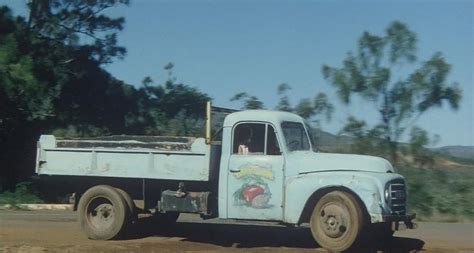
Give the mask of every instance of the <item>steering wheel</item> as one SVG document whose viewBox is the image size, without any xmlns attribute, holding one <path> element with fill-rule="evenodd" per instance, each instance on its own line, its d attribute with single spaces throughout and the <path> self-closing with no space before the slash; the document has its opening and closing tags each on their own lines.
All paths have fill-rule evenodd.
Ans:
<svg viewBox="0 0 474 253">
<path fill-rule="evenodd" d="M 289 142 L 288 147 L 290 150 L 291 151 L 295 150 L 300 146 L 300 142 L 297 140 L 293 140 Z"/>
</svg>

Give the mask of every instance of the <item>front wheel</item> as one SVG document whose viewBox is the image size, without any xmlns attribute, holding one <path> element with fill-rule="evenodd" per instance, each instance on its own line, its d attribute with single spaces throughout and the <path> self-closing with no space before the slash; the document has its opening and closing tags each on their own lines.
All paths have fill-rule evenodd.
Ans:
<svg viewBox="0 0 474 253">
<path fill-rule="evenodd" d="M 347 250 L 355 243 L 362 229 L 363 221 L 361 208 L 356 200 L 351 194 L 340 191 L 334 191 L 328 193 L 321 198 L 316 205 L 312 213 L 310 223 L 311 232 L 314 238 L 320 246 L 331 251 L 336 251 L 338 252 Z"/>
<path fill-rule="evenodd" d="M 107 240 L 115 238 L 122 232 L 129 216 L 129 208 L 126 202 L 120 193 L 113 187 L 105 185 L 98 185 L 100 186 L 95 186 L 86 191 L 81 197 L 78 208 L 79 212 L 79 221 L 82 228 L 88 238 L 98 240 Z"/>
</svg>

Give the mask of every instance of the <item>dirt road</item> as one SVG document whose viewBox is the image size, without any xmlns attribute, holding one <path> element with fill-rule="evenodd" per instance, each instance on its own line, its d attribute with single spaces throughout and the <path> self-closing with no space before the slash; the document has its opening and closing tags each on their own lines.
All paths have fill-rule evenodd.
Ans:
<svg viewBox="0 0 474 253">
<path fill-rule="evenodd" d="M 0 252 L 283 252 L 287 253 L 302 252 L 326 252 L 313 241 L 308 228 L 289 228 L 278 226 L 268 226 L 227 222 L 216 220 L 203 221 L 196 216 L 190 215 L 181 215 L 175 228 L 170 231 L 155 231 L 148 221 L 143 220 L 137 224 L 133 231 L 126 239 L 117 241 L 96 241 L 88 240 L 82 233 L 76 221 L 76 213 L 64 211 L 0 211 Z M 422 252 L 427 253 L 456 252 L 461 253 L 474 252 L 474 224 L 423 223 L 419 223 L 419 229 L 410 231 L 396 232 L 394 241 L 389 245 L 377 245 L 373 247 L 367 246 L 356 251 L 362 253 L 403 253 Z"/>
</svg>

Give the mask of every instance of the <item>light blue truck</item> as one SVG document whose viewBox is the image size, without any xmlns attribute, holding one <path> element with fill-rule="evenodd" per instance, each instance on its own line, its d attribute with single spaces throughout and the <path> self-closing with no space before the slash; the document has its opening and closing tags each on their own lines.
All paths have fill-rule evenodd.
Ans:
<svg viewBox="0 0 474 253">
<path fill-rule="evenodd" d="M 368 232 L 389 237 L 399 228 L 412 228 L 415 215 L 406 213 L 406 201 L 407 197 L 405 181 L 386 159 L 370 156 L 322 153 L 313 151 L 314 146 L 309 129 L 302 118 L 292 113 L 261 110 L 240 111 L 228 114 L 220 128 L 212 131 L 211 106 L 207 103 L 206 138 L 143 136 L 114 136 L 84 139 L 60 139 L 50 135 L 42 135 L 38 143 L 36 173 L 46 179 L 53 179 L 75 194 L 75 209 L 79 214 L 79 221 L 86 235 L 92 239 L 106 240 L 119 237 L 136 218 L 138 213 L 154 214 L 159 225 L 166 226 L 175 221 L 180 213 L 199 213 L 204 218 L 213 218 L 277 222 L 291 226 L 308 224 L 314 238 L 321 247 L 334 251 L 344 251 L 352 246 Z"/>
</svg>

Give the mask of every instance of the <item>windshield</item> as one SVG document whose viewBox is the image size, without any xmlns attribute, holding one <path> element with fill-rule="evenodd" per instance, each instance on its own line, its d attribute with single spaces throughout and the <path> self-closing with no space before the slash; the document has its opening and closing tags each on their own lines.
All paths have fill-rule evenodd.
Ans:
<svg viewBox="0 0 474 253">
<path fill-rule="evenodd" d="M 281 124 L 286 143 L 286 145 L 289 151 L 293 151 L 310 150 L 310 143 L 305 129 L 303 125 L 303 124 L 296 122 L 284 122 Z"/>
<path fill-rule="evenodd" d="M 306 121 L 305 120 L 304 125 L 307 130 L 309 136 L 309 140 L 311 144 L 312 148 L 314 152 L 319 152 L 317 145 L 319 145 L 319 143 L 317 141 L 316 136 L 318 136 L 318 135 L 315 128 L 311 127 L 311 125 Z"/>
</svg>

